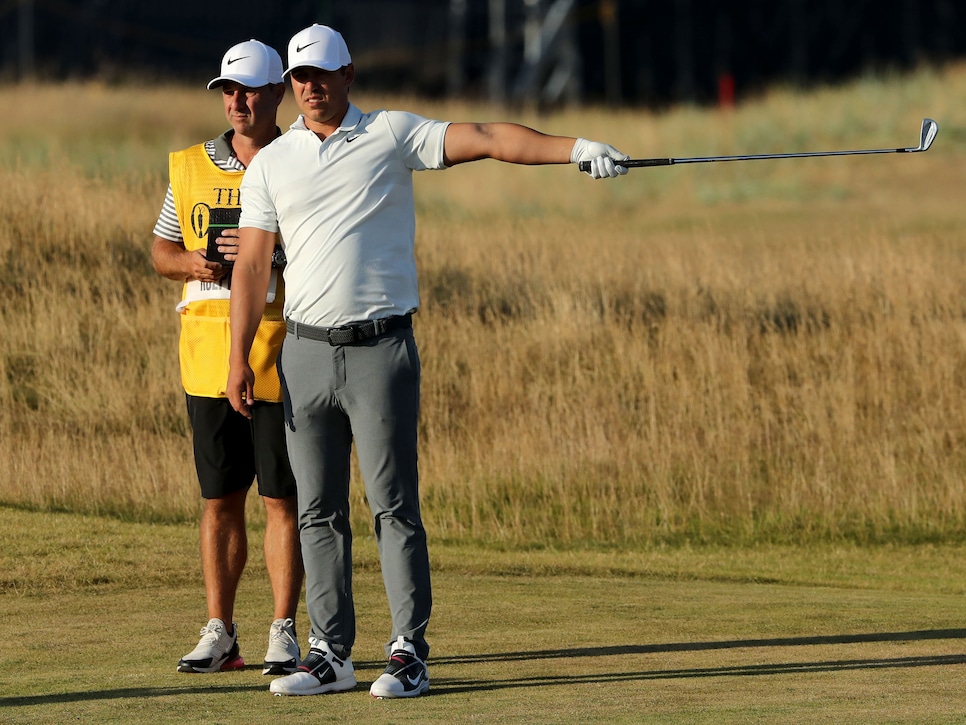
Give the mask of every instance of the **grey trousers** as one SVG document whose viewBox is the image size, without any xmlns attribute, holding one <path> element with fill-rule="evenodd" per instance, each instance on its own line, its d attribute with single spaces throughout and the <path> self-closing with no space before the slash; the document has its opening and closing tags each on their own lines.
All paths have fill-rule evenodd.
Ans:
<svg viewBox="0 0 966 725">
<path fill-rule="evenodd" d="M 349 516 L 350 451 L 354 440 L 380 555 L 384 584 L 391 612 L 392 630 L 386 649 L 401 635 L 413 641 L 417 655 L 425 660 L 430 650 L 425 638 L 432 602 L 428 550 L 419 506 L 417 462 L 417 427 L 419 407 L 420 364 L 412 329 L 403 329 L 355 344 L 342 346 L 286 335 L 278 365 L 285 396 L 288 452 L 297 483 L 300 537 L 306 576 L 306 601 L 313 637 L 326 641 L 337 656 L 349 656 L 355 639 L 355 615 L 352 586 L 352 535 Z"/>
</svg>

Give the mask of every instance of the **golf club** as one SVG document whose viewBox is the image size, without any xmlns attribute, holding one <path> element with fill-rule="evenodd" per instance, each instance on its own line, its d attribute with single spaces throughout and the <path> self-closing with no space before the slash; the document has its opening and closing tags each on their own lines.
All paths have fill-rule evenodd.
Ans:
<svg viewBox="0 0 966 725">
<path fill-rule="evenodd" d="M 663 166 L 692 163 L 704 163 L 730 161 L 816 157 L 891 153 L 912 153 L 926 151 L 932 144 L 938 132 L 938 124 L 930 118 L 925 118 L 922 123 L 918 147 L 816 152 L 808 152 L 744 155 L 672 158 L 631 159 L 614 163 L 629 168 Z M 578 165 L 580 172 L 590 172 L 591 161 L 581 161 Z"/>
</svg>

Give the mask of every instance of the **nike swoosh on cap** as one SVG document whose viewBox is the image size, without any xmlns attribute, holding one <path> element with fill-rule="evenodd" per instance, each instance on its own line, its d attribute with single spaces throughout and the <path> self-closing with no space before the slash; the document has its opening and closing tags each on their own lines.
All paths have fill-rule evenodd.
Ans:
<svg viewBox="0 0 966 725">
<path fill-rule="evenodd" d="M 296 51 L 297 53 L 301 52 L 305 49 L 321 41 L 314 41 L 312 42 L 307 44 L 303 46 L 298 46 L 296 47 Z"/>
<path fill-rule="evenodd" d="M 242 56 L 236 58 L 230 59 L 226 61 L 226 65 L 230 65 L 237 61 L 239 61 L 251 57 L 249 56 Z"/>
</svg>

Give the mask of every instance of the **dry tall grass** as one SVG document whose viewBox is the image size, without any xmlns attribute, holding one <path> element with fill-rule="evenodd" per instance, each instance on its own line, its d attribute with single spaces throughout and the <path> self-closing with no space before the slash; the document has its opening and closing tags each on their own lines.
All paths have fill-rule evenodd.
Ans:
<svg viewBox="0 0 966 725">
<path fill-rule="evenodd" d="M 724 541 L 961 538 L 966 517 L 962 472 L 966 469 L 966 308 L 960 182 L 966 127 L 966 68 L 956 67 L 802 94 L 779 89 L 728 114 L 684 108 L 666 112 L 585 110 L 540 117 L 463 104 L 442 105 L 410 99 L 358 99 L 364 109 L 390 105 L 453 120 L 511 118 L 545 130 L 606 140 L 637 156 L 675 156 L 913 145 L 924 114 L 940 121 L 940 135 L 929 154 L 711 165 L 635 171 L 616 182 L 593 182 L 570 168 L 514 168 L 489 162 L 418 176 L 419 259 L 424 303 L 416 327 L 425 367 L 421 451 L 425 512 L 432 535 L 536 545 L 573 542 Z M 150 233 L 163 195 L 166 151 L 212 136 L 223 127 L 217 98 L 197 90 L 89 87 L 3 87 L 11 112 L 0 121 L 0 502 L 151 519 L 191 519 L 199 508 L 176 365 L 177 285 L 156 276 L 149 265 Z M 365 531 L 367 511 L 358 485 L 354 503 L 357 530 Z"/>
</svg>

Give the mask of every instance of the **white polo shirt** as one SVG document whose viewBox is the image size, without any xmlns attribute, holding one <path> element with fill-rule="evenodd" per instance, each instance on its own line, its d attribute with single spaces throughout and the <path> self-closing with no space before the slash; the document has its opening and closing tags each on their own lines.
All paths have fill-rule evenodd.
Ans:
<svg viewBox="0 0 966 725">
<path fill-rule="evenodd" d="M 306 127 L 301 115 L 288 132 L 260 151 L 250 165 L 241 184 L 242 211 L 239 225 L 277 233 L 287 259 L 284 275 L 286 287 L 285 317 L 300 323 L 326 327 L 414 312 L 419 306 L 415 257 L 415 213 L 412 170 L 444 169 L 443 142 L 448 124 L 400 111 L 376 111 L 364 114 L 351 103 L 341 127 L 323 141 Z"/>
</svg>

